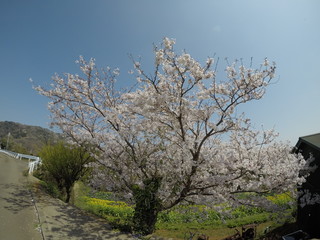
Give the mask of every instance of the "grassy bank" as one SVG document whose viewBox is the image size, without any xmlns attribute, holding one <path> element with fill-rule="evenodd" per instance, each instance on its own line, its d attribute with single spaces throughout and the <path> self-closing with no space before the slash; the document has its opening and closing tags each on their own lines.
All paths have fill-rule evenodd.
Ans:
<svg viewBox="0 0 320 240">
<path fill-rule="evenodd" d="M 257 223 L 257 235 L 261 236 L 267 228 L 271 229 L 281 224 L 281 221 L 271 221 L 275 217 L 279 220 L 278 216 L 275 216 L 259 208 L 239 207 L 235 209 L 230 209 L 226 206 L 223 212 L 219 212 L 212 208 L 207 207 L 203 205 L 189 205 L 185 206 L 178 206 L 168 211 L 163 212 L 159 214 L 154 235 L 168 238 L 179 239 L 185 239 L 193 234 L 204 234 L 210 237 L 210 240 L 221 239 L 235 233 L 237 229 L 241 230 L 242 225 Z M 86 187 L 83 183 L 79 182 L 75 186 L 72 200 L 73 204 L 80 208 L 95 214 L 107 220 L 113 227 L 122 231 L 130 231 L 134 210 L 133 206 L 123 201 L 119 200 L 119 197 L 111 193 L 92 191 L 89 187 Z M 284 193 L 283 195 L 272 196 L 269 200 L 281 205 L 287 204 L 288 198 Z M 286 217 L 290 216 L 292 210 L 288 204 Z"/>
</svg>

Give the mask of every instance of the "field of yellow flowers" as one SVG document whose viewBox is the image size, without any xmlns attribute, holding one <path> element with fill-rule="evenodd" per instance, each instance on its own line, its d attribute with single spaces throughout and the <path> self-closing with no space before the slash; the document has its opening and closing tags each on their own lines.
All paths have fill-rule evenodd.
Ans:
<svg viewBox="0 0 320 240">
<path fill-rule="evenodd" d="M 192 229 L 203 232 L 220 229 L 228 229 L 238 227 L 246 224 L 257 223 L 262 226 L 271 224 L 269 219 L 277 218 L 270 213 L 260 208 L 257 208 L 242 206 L 235 209 L 231 209 L 226 206 L 224 212 L 219 212 L 212 208 L 202 205 L 180 205 L 168 211 L 163 212 L 159 214 L 156 226 L 158 230 L 156 231 L 170 236 L 170 231 L 177 233 L 181 237 L 188 229 Z M 131 231 L 132 221 L 134 211 L 134 205 L 131 205 L 123 201 L 116 200 L 112 193 L 97 192 L 88 189 L 84 190 L 77 196 L 76 205 L 81 208 L 97 215 L 107 220 L 113 227 L 123 231 Z M 294 210 L 289 203 L 292 200 L 289 194 L 286 193 L 267 197 L 268 200 L 280 206 L 283 206 L 287 213 L 287 217 L 292 215 L 291 214 Z M 85 189 L 84 184 L 81 189 Z"/>
</svg>

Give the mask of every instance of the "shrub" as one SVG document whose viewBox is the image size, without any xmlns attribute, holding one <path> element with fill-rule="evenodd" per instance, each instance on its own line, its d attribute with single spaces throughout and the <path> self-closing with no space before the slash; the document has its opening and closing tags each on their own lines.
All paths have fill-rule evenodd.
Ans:
<svg viewBox="0 0 320 240">
<path fill-rule="evenodd" d="M 58 188 L 61 194 L 62 195 L 66 194 L 65 202 L 69 202 L 71 195 L 71 190 L 75 182 L 79 180 L 83 176 L 84 176 L 89 169 L 85 165 L 93 161 L 93 159 L 87 152 L 85 148 L 81 147 L 73 146 L 62 143 L 64 142 L 60 142 L 54 145 L 48 145 L 43 148 L 40 153 L 40 157 L 42 158 L 42 162 L 41 169 L 38 174 L 42 174 L 43 180 L 55 184 Z"/>
<path fill-rule="evenodd" d="M 61 194 L 57 186 L 54 184 L 50 182 L 40 181 L 40 183 L 41 189 L 42 189 L 47 193 L 52 196 L 56 198 L 61 198 Z"/>
</svg>

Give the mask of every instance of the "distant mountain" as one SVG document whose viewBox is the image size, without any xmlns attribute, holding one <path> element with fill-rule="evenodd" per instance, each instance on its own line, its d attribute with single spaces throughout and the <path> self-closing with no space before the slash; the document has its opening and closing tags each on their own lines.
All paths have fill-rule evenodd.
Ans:
<svg viewBox="0 0 320 240">
<path fill-rule="evenodd" d="M 37 126 L 31 126 L 9 121 L 0 122 L 0 144 L 1 148 L 6 149 L 8 145 L 8 150 L 21 153 L 36 155 L 43 146 L 50 143 L 54 143 L 61 139 L 62 139 L 62 135 L 41 127 Z"/>
</svg>

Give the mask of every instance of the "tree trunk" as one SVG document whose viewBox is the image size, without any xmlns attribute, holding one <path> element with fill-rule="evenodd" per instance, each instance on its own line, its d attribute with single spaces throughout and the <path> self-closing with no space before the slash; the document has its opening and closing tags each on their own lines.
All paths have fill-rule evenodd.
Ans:
<svg viewBox="0 0 320 240">
<path fill-rule="evenodd" d="M 157 178 L 153 178 L 144 180 L 144 188 L 139 188 L 141 187 L 135 185 L 133 188 L 134 199 L 136 204 L 135 209 L 133 222 L 134 226 L 134 231 L 142 234 L 146 235 L 150 234 L 154 232 L 158 214 L 161 209 L 161 200 L 157 197 L 157 193 L 161 183 L 161 179 Z"/>
<path fill-rule="evenodd" d="M 67 186 L 65 187 L 66 191 L 66 198 L 65 202 L 68 203 L 69 203 L 71 195 L 72 186 Z"/>
</svg>

